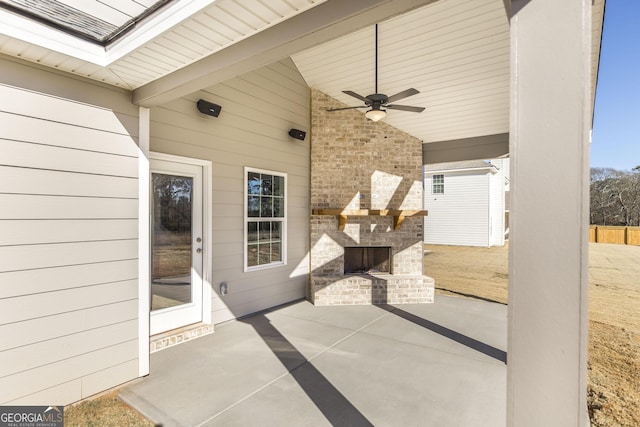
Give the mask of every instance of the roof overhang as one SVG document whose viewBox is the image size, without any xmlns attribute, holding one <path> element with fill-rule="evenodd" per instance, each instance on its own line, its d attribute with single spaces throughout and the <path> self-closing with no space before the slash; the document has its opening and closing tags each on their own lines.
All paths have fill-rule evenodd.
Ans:
<svg viewBox="0 0 640 427">
<path fill-rule="evenodd" d="M 168 4 L 128 31 L 127 35 L 110 44 L 103 45 L 75 35 L 37 20 L 33 19 L 9 9 L 0 8 L 0 22 L 2 26 L 2 34 L 9 37 L 101 67 L 107 67 L 122 58 L 133 53 L 142 46 L 160 36 L 175 26 L 209 6 L 217 0 L 198 0 L 190 1 L 180 0 Z"/>
<path fill-rule="evenodd" d="M 373 25 L 377 22 L 415 9 L 433 2 L 436 0 L 394 0 L 393 2 L 381 0 L 328 0 L 321 4 L 268 29 L 255 36 L 199 60 L 187 68 L 181 69 L 136 89 L 133 94 L 134 103 L 144 106 L 157 105 L 178 97 L 212 85 L 319 45 L 348 35 L 357 29 Z"/>
<path fill-rule="evenodd" d="M 504 157 L 509 154 L 509 133 L 500 133 L 502 134 L 485 135 L 460 139 L 432 142 L 434 143 L 423 144 L 423 164 L 429 164 L 471 160 L 478 159 L 491 159 Z"/>
<path fill-rule="evenodd" d="M 432 174 L 442 174 L 464 172 L 470 172 L 485 171 L 488 173 L 494 174 L 498 172 L 498 168 L 494 165 L 490 164 L 483 166 L 463 167 L 451 168 L 447 168 L 437 169 L 438 164 L 434 164 L 429 168 L 425 168 L 425 172 L 428 172 Z"/>
<path fill-rule="evenodd" d="M 355 99 L 341 92 L 348 89 L 366 96 L 374 92 L 374 23 L 380 27 L 379 92 L 390 95 L 411 87 L 421 92 L 405 100 L 401 104 L 427 107 L 423 113 L 389 111 L 384 121 L 422 140 L 431 163 L 451 160 L 451 152 L 459 152 L 456 160 L 498 157 L 508 152 L 510 72 L 509 67 L 510 43 L 509 2 L 504 0 L 478 0 L 471 2 L 459 0 L 272 0 L 266 8 L 265 2 L 256 0 L 178 0 L 149 17 L 128 35 L 104 48 L 43 26 L 5 10 L 0 10 L 0 53 L 131 90 L 133 103 L 147 107 L 156 106 L 290 56 L 309 85 L 353 107 Z M 592 89 L 595 93 L 604 6 L 604 0 L 594 0 L 592 11 Z"/>
</svg>

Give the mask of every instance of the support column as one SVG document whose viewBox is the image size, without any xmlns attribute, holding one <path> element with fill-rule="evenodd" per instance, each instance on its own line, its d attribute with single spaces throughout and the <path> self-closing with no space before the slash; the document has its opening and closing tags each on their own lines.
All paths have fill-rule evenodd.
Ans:
<svg viewBox="0 0 640 427">
<path fill-rule="evenodd" d="M 591 0 L 514 0 L 511 4 L 511 94 L 510 141 L 511 165 L 509 276 L 509 318 L 507 420 L 508 426 L 570 426 L 583 427 L 589 423 L 586 407 L 587 383 L 587 339 L 589 134 L 591 125 L 590 72 Z"/>
<path fill-rule="evenodd" d="M 138 230 L 139 252 L 138 267 L 138 290 L 139 304 L 138 308 L 139 324 L 138 328 L 139 334 L 139 376 L 149 375 L 150 367 L 150 260 L 151 255 L 150 246 L 150 210 L 149 206 L 150 190 L 150 166 L 149 159 L 150 137 L 150 109 L 143 107 L 139 107 L 139 151 L 138 155 L 139 187 L 139 207 Z"/>
</svg>

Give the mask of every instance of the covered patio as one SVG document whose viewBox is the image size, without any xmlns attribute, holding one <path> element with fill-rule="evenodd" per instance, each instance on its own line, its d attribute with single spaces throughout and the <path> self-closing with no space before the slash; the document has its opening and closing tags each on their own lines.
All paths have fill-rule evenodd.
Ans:
<svg viewBox="0 0 640 427">
<path fill-rule="evenodd" d="M 315 307 L 306 301 L 300 301 L 222 325 L 211 335 L 155 353 L 151 356 L 151 375 L 123 389 L 120 397 L 160 426 L 336 425 L 363 426 L 417 425 L 498 427 L 505 425 L 506 385 L 507 306 L 499 304 L 438 295 L 437 304 L 389 306 L 349 306 Z"/>
<path fill-rule="evenodd" d="M 14 0 L 0 11 L 0 78 L 3 151 L 2 224 L 1 261 L 0 327 L 8 338 L 0 352 L 7 362 L 0 380 L 0 404 L 71 403 L 151 373 L 122 396 L 163 425 L 239 424 L 258 413 L 265 425 L 287 416 L 290 425 L 350 419 L 355 425 L 419 425 L 427 417 L 436 425 L 584 426 L 587 422 L 587 306 L 589 146 L 604 0 L 350 0 L 294 0 L 266 2 L 261 0 L 178 0 L 120 15 L 107 40 L 89 41 L 45 24 L 28 10 L 30 2 Z M 321 92 L 348 108 L 359 108 L 354 99 L 366 95 L 413 93 L 404 111 L 390 111 L 377 129 L 370 122 L 349 137 L 362 143 L 385 139 L 391 127 L 418 141 L 423 164 L 510 156 L 511 160 L 509 308 L 481 302 L 439 300 L 432 306 L 314 308 L 303 302 L 246 319 L 246 315 L 301 298 L 310 272 L 312 207 L 311 147 L 319 143 L 310 112 L 312 91 Z M 195 252 L 193 321 L 185 314 L 179 327 L 198 321 L 208 328 L 238 317 L 211 336 L 149 356 L 154 316 L 150 313 L 151 175 L 162 161 L 179 164 L 187 158 L 203 177 L 198 194 L 211 195 L 197 211 L 203 218 L 192 234 Z M 247 269 L 246 176 L 255 172 L 290 178 L 289 251 L 276 265 Z M 203 116 L 196 106 L 201 98 L 225 104 L 221 117 Z M 91 6 L 79 15 L 106 21 L 103 1 L 72 3 Z M 354 185 L 352 200 L 382 200 L 381 194 Z M 371 152 L 360 164 L 387 159 L 395 144 L 389 142 L 387 151 Z M 337 112 L 321 125 L 329 132 L 348 112 Z M 288 138 L 290 130 L 310 133 L 306 141 Z M 139 1 L 121 1 L 119 5 L 139 9 Z M 381 171 L 393 183 L 395 168 Z M 345 144 L 331 154 L 349 152 Z M 379 25 L 379 50 L 373 38 Z"/>
</svg>

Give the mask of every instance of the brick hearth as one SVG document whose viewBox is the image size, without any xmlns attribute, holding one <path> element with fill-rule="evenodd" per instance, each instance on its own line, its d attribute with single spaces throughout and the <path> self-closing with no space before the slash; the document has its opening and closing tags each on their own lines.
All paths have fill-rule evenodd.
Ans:
<svg viewBox="0 0 640 427">
<path fill-rule="evenodd" d="M 328 108 L 345 106 L 317 90 L 312 90 L 311 199 L 313 212 L 349 210 L 351 214 L 340 219 L 337 215 L 311 215 L 311 275 L 308 296 L 315 305 L 428 303 L 434 301 L 434 280 L 423 275 L 423 217 L 414 213 L 422 210 L 422 153 L 421 141 L 382 122 L 371 122 L 365 118 L 363 112 L 353 110 L 326 112 Z M 391 273 L 344 274 L 344 247 L 391 247 Z M 407 217 L 399 215 L 405 212 L 413 212 Z"/>
</svg>

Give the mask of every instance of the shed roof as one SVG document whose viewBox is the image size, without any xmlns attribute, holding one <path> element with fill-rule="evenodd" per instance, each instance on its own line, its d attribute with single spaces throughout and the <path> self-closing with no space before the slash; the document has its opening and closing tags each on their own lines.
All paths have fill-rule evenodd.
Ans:
<svg viewBox="0 0 640 427">
<path fill-rule="evenodd" d="M 449 162 L 443 163 L 429 164 L 424 166 L 424 170 L 430 172 L 446 172 L 450 171 L 473 170 L 483 170 L 483 169 L 496 171 L 500 169 L 495 165 L 488 161 L 480 160 L 470 160 L 472 161 Z"/>
</svg>

